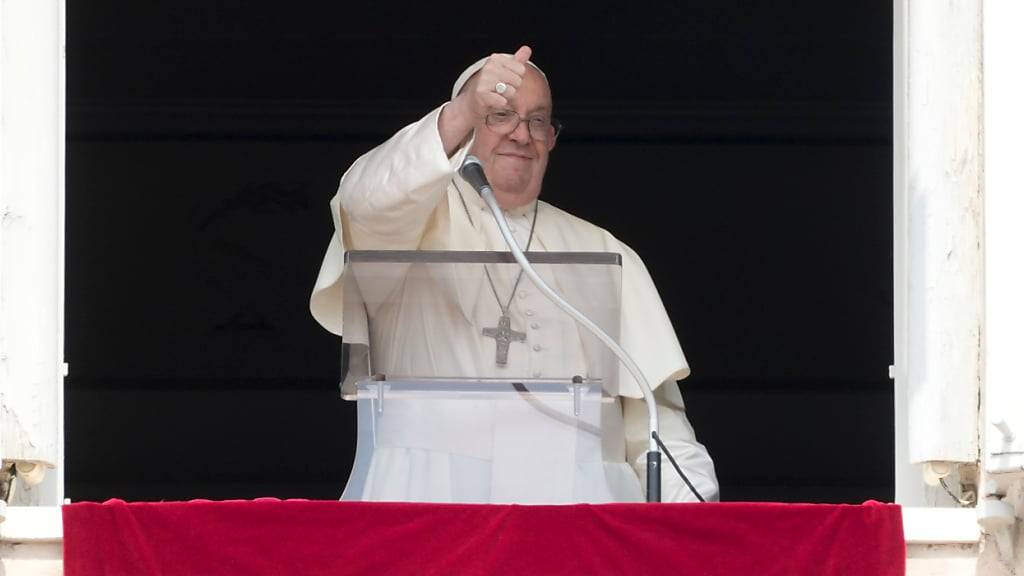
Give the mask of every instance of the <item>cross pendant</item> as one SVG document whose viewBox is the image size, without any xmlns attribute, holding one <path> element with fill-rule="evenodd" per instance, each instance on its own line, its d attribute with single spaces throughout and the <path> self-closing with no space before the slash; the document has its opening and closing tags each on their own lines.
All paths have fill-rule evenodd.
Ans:
<svg viewBox="0 0 1024 576">
<path fill-rule="evenodd" d="M 502 366 L 507 365 L 509 348 L 512 341 L 525 342 L 526 338 L 526 334 L 522 332 L 518 332 L 511 329 L 511 319 L 507 314 L 503 314 L 498 321 L 498 326 L 494 328 L 485 328 L 481 331 L 484 336 L 496 339 L 496 356 L 495 360 L 497 365 Z"/>
</svg>

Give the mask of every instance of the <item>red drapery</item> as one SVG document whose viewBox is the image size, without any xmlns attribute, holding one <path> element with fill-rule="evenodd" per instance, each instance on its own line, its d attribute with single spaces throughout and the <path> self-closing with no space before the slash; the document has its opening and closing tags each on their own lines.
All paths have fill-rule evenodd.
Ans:
<svg viewBox="0 0 1024 576">
<path fill-rule="evenodd" d="M 833 575 L 895 576 L 904 574 L 905 550 L 899 506 L 871 503 L 862 506 L 760 503 L 571 505 L 557 506 L 415 504 L 258 499 L 254 501 L 135 503 L 113 500 L 102 504 L 80 503 L 64 506 L 64 559 L 66 576 L 132 575 L 437 574 L 554 574 Z"/>
</svg>

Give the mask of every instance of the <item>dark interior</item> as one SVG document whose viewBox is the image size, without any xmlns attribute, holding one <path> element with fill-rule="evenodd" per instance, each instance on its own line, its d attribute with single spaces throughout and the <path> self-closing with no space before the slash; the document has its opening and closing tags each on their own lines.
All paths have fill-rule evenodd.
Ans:
<svg viewBox="0 0 1024 576">
<path fill-rule="evenodd" d="M 552 82 L 557 117 L 567 126 L 552 156 L 543 198 L 613 232 L 642 255 L 661 292 L 694 372 L 682 385 L 691 421 L 715 460 L 724 500 L 847 502 L 893 499 L 893 393 L 886 369 L 892 361 L 892 8 L 889 2 L 822 3 L 806 0 L 784 3 L 665 1 L 646 4 L 528 2 L 471 8 L 427 3 L 344 3 L 217 0 L 162 2 L 68 0 L 67 349 L 67 496 L 74 500 L 293 497 L 335 499 L 344 487 L 354 450 L 355 408 L 337 397 L 340 341 L 314 323 L 307 301 L 332 227 L 327 204 L 343 171 L 356 157 L 445 100 L 459 71 L 478 57 L 528 43 Z"/>
</svg>

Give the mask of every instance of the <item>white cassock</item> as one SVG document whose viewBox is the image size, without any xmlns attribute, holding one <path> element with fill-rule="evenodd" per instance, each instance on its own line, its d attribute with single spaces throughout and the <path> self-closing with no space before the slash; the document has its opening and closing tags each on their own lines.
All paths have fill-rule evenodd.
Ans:
<svg viewBox="0 0 1024 576">
<path fill-rule="evenodd" d="M 357 350 L 371 341 L 363 320 L 352 318 L 355 308 L 342 299 L 345 250 L 508 250 L 486 205 L 456 173 L 465 156 L 467 146 L 447 158 L 437 130 L 440 107 L 358 159 L 344 175 L 331 205 L 336 231 L 332 237 L 311 298 L 311 313 L 327 330 L 340 335 Z M 390 374 L 417 374 L 427 365 L 434 374 L 472 376 L 557 377 L 588 372 L 584 339 L 575 325 L 524 277 L 513 296 L 516 273 L 492 269 L 493 290 L 479 267 L 475 281 L 430 287 L 434 300 L 417 298 L 418 313 L 373 320 L 392 323 L 396 330 L 373 330 L 374 371 Z M 705 448 L 695 440 L 676 381 L 685 378 L 690 370 L 655 286 L 638 255 L 606 231 L 543 202 L 505 214 L 521 248 L 526 246 L 533 226 L 531 251 L 620 253 L 622 259 L 620 341 L 655 388 L 662 439 L 699 492 L 708 500 L 717 500 L 718 487 L 713 464 Z M 375 451 L 370 477 L 356 499 L 431 501 L 497 501 L 484 487 L 466 488 L 466 478 L 477 474 L 472 460 L 433 451 L 397 449 Z M 615 399 L 602 410 L 603 473 L 613 501 L 642 501 L 648 443 L 648 413 L 639 387 L 622 367 L 614 387 L 605 391 Z M 495 340 L 481 336 L 481 327 L 494 327 L 500 313 L 499 303 L 511 302 L 512 329 L 527 333 L 527 342 L 510 344 L 507 367 L 495 364 Z M 665 459 L 662 476 L 662 501 L 688 501 L 696 499 Z M 555 290 L 580 293 L 587 288 L 548 274 Z M 353 364 L 364 366 L 357 351 Z M 421 310 L 432 301 L 434 310 Z"/>
</svg>

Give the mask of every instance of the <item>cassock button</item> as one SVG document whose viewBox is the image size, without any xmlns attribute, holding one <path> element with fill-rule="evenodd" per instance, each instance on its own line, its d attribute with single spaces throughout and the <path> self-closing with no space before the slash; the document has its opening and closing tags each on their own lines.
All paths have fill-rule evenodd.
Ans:
<svg viewBox="0 0 1024 576">
<path fill-rule="evenodd" d="M 535 329 L 539 329 L 539 323 L 535 322 L 534 322 L 530 324 L 530 326 L 531 328 L 537 330 Z"/>
<path fill-rule="evenodd" d="M 534 315 L 534 311 L 530 309 L 529 309 L 525 311 L 525 315 L 528 316 L 532 316 Z"/>
<path fill-rule="evenodd" d="M 521 299 L 525 299 L 527 296 L 527 292 L 525 291 L 521 291 L 518 293 L 518 297 Z"/>
<path fill-rule="evenodd" d="M 542 350 L 542 349 L 541 345 L 537 344 L 536 343 L 533 347 L 533 350 L 538 352 Z"/>
<path fill-rule="evenodd" d="M 533 373 L 533 377 L 536 378 L 540 378 L 542 375 L 543 374 L 539 371 L 537 371 Z"/>
</svg>

